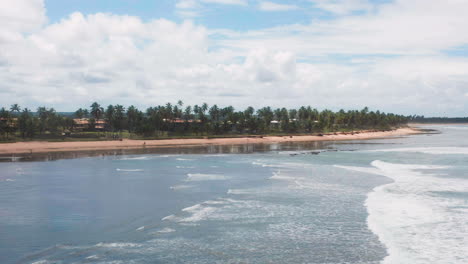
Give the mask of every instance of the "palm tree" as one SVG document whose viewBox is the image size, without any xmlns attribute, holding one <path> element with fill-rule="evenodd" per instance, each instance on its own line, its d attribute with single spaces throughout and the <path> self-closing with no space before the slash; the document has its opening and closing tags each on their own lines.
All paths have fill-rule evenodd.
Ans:
<svg viewBox="0 0 468 264">
<path fill-rule="evenodd" d="M 46 107 L 38 107 L 37 109 L 37 113 L 39 117 L 39 129 L 41 135 L 46 129 L 46 124 L 48 116 L 48 111 Z"/>
<path fill-rule="evenodd" d="M 114 125 L 117 130 L 120 131 L 122 130 L 124 126 L 125 114 L 125 109 L 121 104 L 120 106 L 119 104 L 115 106 L 114 115 L 115 123 Z"/>
<path fill-rule="evenodd" d="M 94 102 L 91 106 L 91 110 L 90 112 L 94 119 L 95 118 L 97 120 L 101 119 L 102 115 L 104 111 L 102 107 L 96 102 Z"/>
<path fill-rule="evenodd" d="M 12 113 L 16 112 L 16 114 L 19 114 L 21 110 L 20 106 L 17 104 L 13 104 L 12 106 L 11 104 L 10 110 Z"/>
<path fill-rule="evenodd" d="M 74 113 L 74 115 L 75 117 L 80 119 L 85 117 L 87 110 L 80 108 Z"/>
</svg>

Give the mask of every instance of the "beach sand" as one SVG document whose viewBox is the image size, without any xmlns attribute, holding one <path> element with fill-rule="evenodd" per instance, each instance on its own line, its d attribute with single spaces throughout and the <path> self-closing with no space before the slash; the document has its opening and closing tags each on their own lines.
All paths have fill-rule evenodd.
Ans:
<svg viewBox="0 0 468 264">
<path fill-rule="evenodd" d="M 358 140 L 382 138 L 422 133 L 414 128 L 400 128 L 392 131 L 363 131 L 351 133 L 331 133 L 320 136 L 313 135 L 309 136 L 305 135 L 297 136 L 276 136 L 254 137 L 230 138 L 198 139 L 177 139 L 155 140 L 133 140 L 125 139 L 121 141 L 97 141 L 75 142 L 21 142 L 0 144 L 0 155 L 63 152 L 105 150 L 128 149 L 155 148 L 180 147 L 184 147 L 214 145 L 264 144 L 272 143 L 291 142 L 339 141 L 348 140 Z"/>
</svg>

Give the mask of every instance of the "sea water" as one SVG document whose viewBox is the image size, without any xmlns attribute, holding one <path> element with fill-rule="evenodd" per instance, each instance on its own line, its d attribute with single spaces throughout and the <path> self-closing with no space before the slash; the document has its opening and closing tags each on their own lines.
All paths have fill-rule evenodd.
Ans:
<svg viewBox="0 0 468 264">
<path fill-rule="evenodd" d="M 440 132 L 379 140 L 333 142 L 322 144 L 293 144 L 241 147 L 244 151 L 221 151 L 217 153 L 176 154 L 170 153 L 106 156 L 36 162 L 0 162 L 0 263 L 307 263 L 468 263 L 468 126 L 432 126 Z"/>
</svg>

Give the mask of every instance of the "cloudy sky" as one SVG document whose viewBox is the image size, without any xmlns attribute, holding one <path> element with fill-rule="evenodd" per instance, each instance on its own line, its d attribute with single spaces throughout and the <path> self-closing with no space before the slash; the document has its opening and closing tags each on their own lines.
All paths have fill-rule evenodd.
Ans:
<svg viewBox="0 0 468 264">
<path fill-rule="evenodd" d="M 180 99 L 187 104 L 206 102 L 210 104 L 259 107 L 267 105 L 292 107 L 311 105 L 320 109 L 359 109 L 363 107 L 404 114 L 423 114 L 429 116 L 468 116 L 468 0 L 284 0 L 67 0 L 0 0 L 0 106 L 8 106 L 14 103 L 33 108 L 44 105 L 62 111 L 72 111 L 97 101 L 104 105 L 113 104 L 135 105 L 142 108 Z"/>
</svg>

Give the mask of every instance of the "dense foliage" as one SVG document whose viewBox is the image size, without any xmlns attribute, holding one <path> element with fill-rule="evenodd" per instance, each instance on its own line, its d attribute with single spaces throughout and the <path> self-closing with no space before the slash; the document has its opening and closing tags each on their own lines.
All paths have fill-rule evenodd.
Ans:
<svg viewBox="0 0 468 264">
<path fill-rule="evenodd" d="M 432 117 L 416 116 L 412 116 L 409 118 L 409 122 L 420 123 L 468 123 L 468 117 L 455 117 L 451 118 L 447 117 Z"/>
<path fill-rule="evenodd" d="M 293 109 L 264 107 L 256 110 L 250 106 L 242 111 L 237 111 L 231 106 L 221 108 L 216 105 L 210 106 L 206 104 L 190 106 L 185 106 L 180 100 L 175 106 L 170 103 L 149 108 L 144 112 L 133 106 L 126 108 L 121 105 L 110 105 L 105 108 L 96 103 L 92 104 L 89 109 L 79 109 L 71 116 L 59 114 L 52 108 L 39 107 L 35 113 L 26 108 L 22 110 L 17 104 L 11 106 L 9 110 L 5 108 L 0 108 L 0 132 L 5 139 L 12 135 L 18 135 L 24 138 L 33 138 L 45 135 L 62 135 L 73 136 L 74 133 L 99 131 L 114 132 L 126 132 L 130 135 L 136 135 L 140 137 L 195 136 L 249 134 L 276 134 L 315 133 L 358 130 L 363 129 L 387 129 L 407 124 L 408 118 L 404 116 L 384 113 L 378 111 L 370 111 L 367 107 L 359 111 L 346 111 L 342 110 L 335 112 L 328 110 L 319 110 L 304 106 L 297 109 Z M 83 120 L 80 127 L 77 123 L 77 119 Z"/>
</svg>

